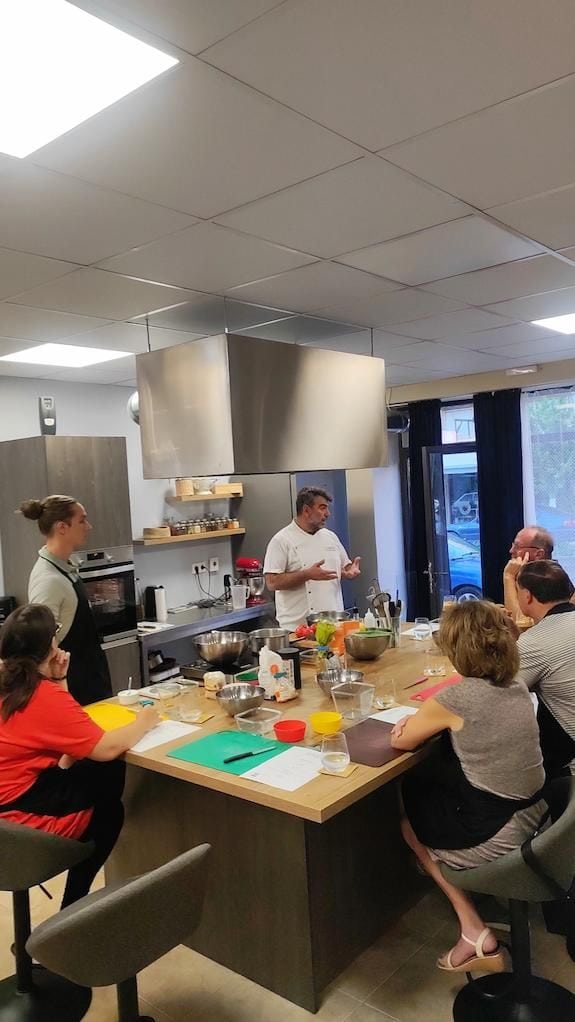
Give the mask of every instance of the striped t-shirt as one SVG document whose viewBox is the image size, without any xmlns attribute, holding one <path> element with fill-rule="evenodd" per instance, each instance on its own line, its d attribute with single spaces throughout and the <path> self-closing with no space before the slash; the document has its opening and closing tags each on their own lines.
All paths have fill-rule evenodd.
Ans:
<svg viewBox="0 0 575 1022">
<path fill-rule="evenodd" d="M 518 676 L 530 689 L 535 690 L 538 697 L 569 736 L 575 741 L 575 613 L 561 612 L 563 607 L 570 608 L 570 603 L 552 609 L 544 618 L 521 636 L 518 641 L 520 657 L 520 668 Z M 570 763 L 571 774 L 575 774 L 575 758 Z"/>
</svg>

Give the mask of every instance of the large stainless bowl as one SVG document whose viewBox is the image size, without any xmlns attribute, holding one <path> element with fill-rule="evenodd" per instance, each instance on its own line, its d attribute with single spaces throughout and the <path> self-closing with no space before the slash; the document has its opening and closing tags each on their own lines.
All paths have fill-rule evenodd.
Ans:
<svg viewBox="0 0 575 1022">
<path fill-rule="evenodd" d="M 255 630 L 249 633 L 249 645 L 252 653 L 258 654 L 262 648 L 266 647 L 274 651 L 278 651 L 289 646 L 289 631 L 284 629 L 276 628 L 264 628 Z"/>
<path fill-rule="evenodd" d="M 349 633 L 345 637 L 345 647 L 348 654 L 355 659 L 360 660 L 371 660 L 375 659 L 383 653 L 388 647 L 391 637 L 391 632 L 380 635 L 368 635 L 359 631 Z"/>
<path fill-rule="evenodd" d="M 201 658 L 214 667 L 223 668 L 231 666 L 239 659 L 246 649 L 248 642 L 248 634 L 238 631 L 214 631 L 194 636 L 194 642 Z"/>
<path fill-rule="evenodd" d="M 333 622 L 340 622 L 350 620 L 350 613 L 346 611 L 325 611 L 308 615 L 306 619 L 308 625 L 316 624 L 318 621 L 323 620 Z"/>
<path fill-rule="evenodd" d="M 234 716 L 239 713 L 260 706 L 264 699 L 265 692 L 264 688 L 260 686 L 256 686 L 246 683 L 232 683 L 225 686 L 215 695 L 221 707 L 225 709 L 230 716 Z"/>
<path fill-rule="evenodd" d="M 354 670 L 330 670 L 323 672 L 319 672 L 316 677 L 319 686 L 324 694 L 330 698 L 333 686 L 344 684 L 350 682 L 362 682 L 364 676 L 363 672 Z"/>
</svg>

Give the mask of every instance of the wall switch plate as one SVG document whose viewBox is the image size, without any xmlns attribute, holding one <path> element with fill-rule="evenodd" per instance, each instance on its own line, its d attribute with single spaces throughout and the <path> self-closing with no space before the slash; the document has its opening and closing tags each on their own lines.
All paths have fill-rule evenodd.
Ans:
<svg viewBox="0 0 575 1022">
<path fill-rule="evenodd" d="M 219 564 L 219 560 L 216 556 L 209 559 L 209 573 L 218 573 L 220 568 Z"/>
<path fill-rule="evenodd" d="M 40 396 L 38 400 L 39 405 L 40 430 L 42 435 L 56 435 L 56 410 L 55 399 L 50 396 Z"/>
</svg>

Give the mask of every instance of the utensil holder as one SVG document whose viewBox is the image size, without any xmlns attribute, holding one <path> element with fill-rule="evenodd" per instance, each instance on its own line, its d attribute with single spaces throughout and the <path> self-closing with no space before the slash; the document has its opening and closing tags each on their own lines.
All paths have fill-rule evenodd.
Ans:
<svg viewBox="0 0 575 1022">
<path fill-rule="evenodd" d="M 401 620 L 399 616 L 391 618 L 391 629 L 390 648 L 397 648 L 400 646 L 401 638 Z"/>
</svg>

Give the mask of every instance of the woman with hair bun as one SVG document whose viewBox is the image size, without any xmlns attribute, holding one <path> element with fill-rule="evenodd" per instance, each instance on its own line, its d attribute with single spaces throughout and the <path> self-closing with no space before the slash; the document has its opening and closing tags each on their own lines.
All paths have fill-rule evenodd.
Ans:
<svg viewBox="0 0 575 1022">
<path fill-rule="evenodd" d="M 30 604 L 18 608 L 7 619 L 0 634 L 0 818 L 64 837 L 94 842 L 93 855 L 69 871 L 62 908 L 88 893 L 91 883 L 113 848 L 123 824 L 122 792 L 124 777 L 124 762 L 118 758 L 141 739 L 160 719 L 153 707 L 142 707 L 133 722 L 110 732 L 104 732 L 77 703 L 62 684 L 66 671 L 68 654 L 59 649 L 55 641 L 58 627 L 51 610 L 47 606 Z"/>
<path fill-rule="evenodd" d="M 31 603 L 43 604 L 49 607 L 60 626 L 58 637 L 61 648 L 70 654 L 67 683 L 70 692 L 82 706 L 112 696 L 112 690 L 110 674 L 85 589 L 76 567 L 70 560 L 71 553 L 86 548 L 88 535 L 91 529 L 85 508 L 74 497 L 65 495 L 51 495 L 42 500 L 32 499 L 23 502 L 19 510 L 26 518 L 36 521 L 45 541 L 29 578 L 28 597 Z"/>
</svg>

